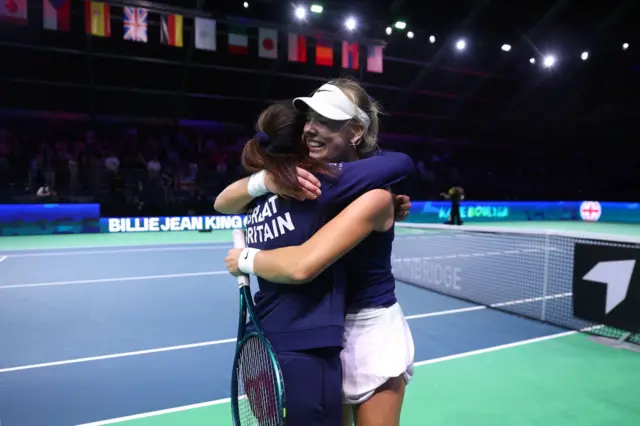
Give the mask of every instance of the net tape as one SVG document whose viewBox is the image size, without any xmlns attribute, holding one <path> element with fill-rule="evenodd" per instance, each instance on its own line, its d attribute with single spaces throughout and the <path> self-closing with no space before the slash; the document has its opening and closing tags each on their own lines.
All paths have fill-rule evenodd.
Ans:
<svg viewBox="0 0 640 426">
<path fill-rule="evenodd" d="M 596 234 L 551 232 L 542 230 L 518 230 L 494 227 L 456 227 L 445 225 L 403 223 L 395 225 L 406 232 L 397 236 L 392 255 L 393 274 L 397 280 L 478 304 L 542 321 L 569 329 L 586 331 L 593 334 L 617 339 L 624 335 L 625 331 L 596 324 L 573 316 L 572 287 L 574 248 L 576 242 L 598 245 L 640 249 L 640 240 Z M 640 344 L 640 335 L 636 334 L 630 337 L 631 342 Z"/>
</svg>

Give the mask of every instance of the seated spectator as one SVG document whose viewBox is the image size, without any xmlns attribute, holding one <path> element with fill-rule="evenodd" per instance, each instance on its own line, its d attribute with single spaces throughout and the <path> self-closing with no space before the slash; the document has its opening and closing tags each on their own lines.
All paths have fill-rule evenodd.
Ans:
<svg viewBox="0 0 640 426">
<path fill-rule="evenodd" d="M 116 173 L 119 171 L 120 166 L 120 162 L 117 156 L 112 152 L 110 152 L 110 153 L 107 157 L 104 162 L 104 164 L 107 170 L 111 172 Z"/>
</svg>

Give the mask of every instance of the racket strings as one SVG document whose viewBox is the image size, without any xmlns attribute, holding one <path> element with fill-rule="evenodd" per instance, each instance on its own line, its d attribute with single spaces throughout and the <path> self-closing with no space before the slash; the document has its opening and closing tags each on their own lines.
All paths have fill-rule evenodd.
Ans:
<svg viewBox="0 0 640 426">
<path fill-rule="evenodd" d="M 277 379 L 275 370 L 267 348 L 261 339 L 256 336 L 252 336 L 245 342 L 240 350 L 237 375 L 238 385 L 238 402 L 240 426 L 281 426 L 282 418 L 279 405 L 279 392 L 277 386 Z"/>
</svg>

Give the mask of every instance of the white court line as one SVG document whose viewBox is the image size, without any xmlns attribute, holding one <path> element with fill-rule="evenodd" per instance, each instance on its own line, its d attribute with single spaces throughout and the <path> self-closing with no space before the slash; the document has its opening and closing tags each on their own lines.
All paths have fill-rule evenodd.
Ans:
<svg viewBox="0 0 640 426">
<path fill-rule="evenodd" d="M 5 260 L 6 260 L 8 256 L 4 255 L 6 256 L 0 256 L 0 263 L 1 263 Z"/>
<path fill-rule="evenodd" d="M 0 369 L 0 373 L 26 370 L 64 365 L 111 359 L 141 355 L 178 350 L 235 342 L 237 339 L 226 339 L 215 341 L 203 342 L 191 344 L 138 351 L 112 354 L 92 357 L 80 358 L 68 360 L 12 367 Z M 485 309 L 485 306 L 475 306 L 471 307 L 455 309 L 408 316 L 405 318 L 409 320 L 462 313 Z M 512 301 L 511 304 L 515 304 L 516 301 Z M 533 299 L 522 299 L 527 301 Z M 554 296 L 548 296 L 551 298 Z"/>
<path fill-rule="evenodd" d="M 41 283 L 10 285 L 0 286 L 0 290 L 10 289 L 27 288 L 40 287 L 59 286 L 85 284 L 90 284 L 110 282 L 140 281 L 145 280 L 166 279 L 188 277 L 192 277 L 218 275 L 229 274 L 229 271 L 211 271 L 207 272 L 186 273 L 176 274 L 157 275 L 145 276 L 112 278 L 97 279 L 70 281 L 48 282 Z"/>
<path fill-rule="evenodd" d="M 540 342 L 573 335 L 578 333 L 578 331 L 569 331 L 560 333 L 534 338 L 491 347 L 467 352 L 447 356 L 414 363 L 414 366 L 421 366 L 472 356 L 501 350 Z"/>
<path fill-rule="evenodd" d="M 573 335 L 579 333 L 576 331 L 570 331 L 510 343 L 491 347 L 428 360 L 418 362 L 413 365 L 416 367 L 439 363 L 502 350 L 505 349 L 526 345 Z M 105 420 L 77 425 L 78 426 L 100 426 L 114 424 L 127 421 L 140 419 L 179 412 L 222 404 L 230 402 L 230 398 L 221 399 L 195 404 L 161 410 Z"/>
<path fill-rule="evenodd" d="M 572 293 L 561 293 L 550 295 L 537 297 L 503 302 L 488 305 L 488 306 L 481 305 L 444 311 L 440 311 L 408 316 L 405 317 L 407 320 L 439 316 L 444 315 L 467 312 L 514 305 L 536 302 L 544 300 L 549 300 L 572 296 Z"/>
<path fill-rule="evenodd" d="M 159 348 L 121 353 L 112 354 L 83 358 L 72 359 L 68 360 L 28 365 L 0 369 L 0 373 L 4 373 L 57 366 L 82 363 L 135 356 L 172 351 L 188 349 L 235 342 L 235 338 L 231 339 L 228 339 L 213 341 L 202 342 L 190 344 Z"/>
<path fill-rule="evenodd" d="M 21 258 L 32 257 L 63 256 L 91 255 L 96 254 L 130 253 L 135 252 L 151 252 L 174 251 L 214 250 L 230 248 L 233 243 L 225 243 L 225 245 L 219 244 L 221 245 L 194 246 L 184 247 L 152 247 L 142 248 L 120 249 L 88 250 L 88 249 L 81 251 L 62 251 L 63 249 L 59 251 L 32 253 L 24 253 L 20 252 L 12 253 L 11 257 Z"/>
<path fill-rule="evenodd" d="M 486 306 L 474 306 L 472 307 L 462 308 L 449 310 L 445 311 L 440 311 L 414 315 L 406 316 L 405 319 L 408 320 L 424 318 L 431 317 L 446 315 L 460 313 L 486 309 Z"/>
<path fill-rule="evenodd" d="M 230 397 L 222 399 L 178 407 L 151 412 L 134 415 L 90 423 L 86 423 L 78 426 L 93 426 L 106 425 L 150 417 L 168 414 L 202 408 L 221 404 L 230 403 Z"/>
</svg>

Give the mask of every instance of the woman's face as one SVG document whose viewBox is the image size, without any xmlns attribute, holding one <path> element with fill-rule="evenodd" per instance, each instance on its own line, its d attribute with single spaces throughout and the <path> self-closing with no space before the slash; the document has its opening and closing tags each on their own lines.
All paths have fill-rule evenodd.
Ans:
<svg viewBox="0 0 640 426">
<path fill-rule="evenodd" d="M 355 135 L 353 130 L 346 121 L 336 121 L 325 118 L 310 110 L 307 114 L 307 121 L 304 128 L 304 139 L 308 146 L 311 157 L 320 160 L 333 162 L 352 161 L 358 158 L 355 148 L 351 142 Z"/>
</svg>

